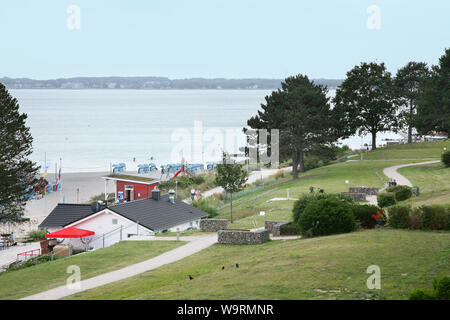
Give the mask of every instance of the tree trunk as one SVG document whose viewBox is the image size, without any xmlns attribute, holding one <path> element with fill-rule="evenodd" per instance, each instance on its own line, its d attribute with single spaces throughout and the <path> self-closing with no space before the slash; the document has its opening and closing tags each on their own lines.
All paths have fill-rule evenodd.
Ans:
<svg viewBox="0 0 450 320">
<path fill-rule="evenodd" d="M 232 207 L 232 192 L 230 192 L 230 202 L 231 200 L 230 205 L 230 211 L 231 223 L 233 223 Z"/>
<path fill-rule="evenodd" d="M 410 101 L 410 112 L 409 116 L 408 131 L 408 144 L 412 143 L 412 125 L 411 125 L 413 114 L 413 101 Z"/>
<path fill-rule="evenodd" d="M 376 148 L 376 134 L 377 134 L 376 132 L 372 132 L 372 150 L 375 150 Z"/>
<path fill-rule="evenodd" d="M 299 153 L 298 157 L 299 159 L 300 168 L 300 172 L 302 172 L 302 173 L 306 171 L 305 169 L 304 162 L 304 155 L 303 150 L 300 150 Z"/>
<path fill-rule="evenodd" d="M 298 155 L 295 151 L 292 156 L 293 179 L 295 180 L 298 179 Z"/>
</svg>

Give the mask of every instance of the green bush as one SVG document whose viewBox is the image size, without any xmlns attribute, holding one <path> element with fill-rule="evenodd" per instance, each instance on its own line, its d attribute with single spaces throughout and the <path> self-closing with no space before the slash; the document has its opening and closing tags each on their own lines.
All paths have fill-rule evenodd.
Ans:
<svg viewBox="0 0 450 320">
<path fill-rule="evenodd" d="M 45 255 L 40 255 L 30 259 L 20 264 L 11 267 L 6 271 L 8 272 L 22 269 L 26 268 L 43 263 L 45 263 L 51 261 L 51 255 L 47 254 Z M 63 257 L 61 257 L 54 255 L 53 259 L 55 260 Z"/>
<path fill-rule="evenodd" d="M 392 186 L 387 189 L 387 192 L 391 192 L 395 194 L 395 200 L 398 201 L 403 201 L 408 199 L 411 198 L 412 194 L 412 188 L 408 186 L 404 185 L 400 185 L 398 186 Z"/>
<path fill-rule="evenodd" d="M 315 236 L 321 236 L 349 232 L 355 230 L 356 224 L 352 209 L 350 204 L 341 200 L 331 198 L 327 199 L 316 200 L 309 203 L 299 218 L 298 224 L 302 235 L 306 237 Z"/>
<path fill-rule="evenodd" d="M 450 230 L 450 210 L 445 208 L 444 206 L 438 205 L 432 205 L 428 206 L 422 206 L 418 208 L 419 212 L 419 221 L 421 229 L 440 230 Z"/>
<path fill-rule="evenodd" d="M 40 229 L 38 230 L 34 230 L 27 233 L 27 237 L 31 238 L 29 239 L 33 241 L 35 241 L 33 242 L 47 240 L 45 236 L 47 233 L 45 229 Z"/>
<path fill-rule="evenodd" d="M 364 204 L 364 205 L 355 204 L 351 207 L 356 220 L 359 221 L 362 228 L 374 228 L 378 222 L 384 222 L 384 215 L 381 210 L 377 206 Z"/>
<path fill-rule="evenodd" d="M 217 216 L 219 213 L 218 209 L 213 207 L 209 205 L 207 201 L 203 199 L 199 199 L 192 202 L 192 205 L 200 210 L 201 210 L 209 214 L 209 218 L 213 218 Z"/>
<path fill-rule="evenodd" d="M 308 194 L 304 194 L 300 196 L 298 200 L 294 203 L 293 212 L 293 219 L 294 223 L 298 223 L 300 215 L 302 214 L 308 204 L 314 201 L 324 199 L 336 199 L 348 203 L 353 203 L 353 199 L 349 196 L 344 194 L 337 193 L 333 194 L 321 193 L 310 193 Z"/>
<path fill-rule="evenodd" d="M 443 277 L 434 281 L 433 286 L 435 290 L 435 295 L 437 299 L 442 300 L 450 300 L 450 277 L 446 276 Z"/>
<path fill-rule="evenodd" d="M 450 167 L 450 151 L 447 151 L 443 153 L 441 157 L 441 160 L 446 167 Z"/>
<path fill-rule="evenodd" d="M 410 206 L 393 206 L 388 209 L 388 221 L 390 226 L 394 228 L 409 228 L 411 225 L 411 218 L 410 214 L 412 210 Z"/>
<path fill-rule="evenodd" d="M 414 289 L 409 295 L 408 299 L 411 300 L 435 300 L 436 298 L 434 294 L 434 292 L 420 289 Z"/>
<path fill-rule="evenodd" d="M 289 223 L 291 224 L 286 224 L 281 226 L 280 229 L 280 235 L 298 235 L 300 234 L 300 230 L 299 226 L 295 223 Z"/>
<path fill-rule="evenodd" d="M 409 300 L 450 300 L 450 277 L 444 276 L 440 278 L 433 281 L 433 290 L 431 291 L 420 289 L 416 289 L 412 291 L 409 295 Z"/>
<path fill-rule="evenodd" d="M 377 195 L 377 200 L 378 206 L 382 207 L 381 208 L 390 206 L 395 205 L 396 201 L 395 199 L 395 195 L 396 194 L 387 192 L 385 193 L 381 193 Z"/>
</svg>

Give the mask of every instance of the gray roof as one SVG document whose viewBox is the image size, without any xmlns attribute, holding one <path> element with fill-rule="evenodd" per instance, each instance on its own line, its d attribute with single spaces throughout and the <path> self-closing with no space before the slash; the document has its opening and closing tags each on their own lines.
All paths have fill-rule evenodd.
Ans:
<svg viewBox="0 0 450 320">
<path fill-rule="evenodd" d="M 64 204 L 60 203 L 55 207 L 39 226 L 39 228 L 54 227 L 63 227 L 88 216 L 93 214 L 90 204 Z"/>
<path fill-rule="evenodd" d="M 167 195 L 161 195 L 160 200 L 154 200 L 150 198 L 143 199 L 120 204 L 106 207 L 110 210 L 135 222 L 153 231 L 160 231 L 185 223 L 207 217 L 208 214 L 182 201 L 176 199 L 174 204 L 170 203 Z M 91 209 L 91 204 L 58 204 L 39 226 L 40 228 L 51 227 L 63 227 L 94 214 Z"/>
<path fill-rule="evenodd" d="M 148 198 L 129 202 L 108 207 L 108 209 L 133 221 L 137 222 L 141 225 L 153 231 L 160 231 L 185 223 L 203 218 L 208 217 L 208 214 L 182 201 L 175 199 L 175 203 L 169 202 L 168 195 L 161 195 L 160 201 Z"/>
</svg>

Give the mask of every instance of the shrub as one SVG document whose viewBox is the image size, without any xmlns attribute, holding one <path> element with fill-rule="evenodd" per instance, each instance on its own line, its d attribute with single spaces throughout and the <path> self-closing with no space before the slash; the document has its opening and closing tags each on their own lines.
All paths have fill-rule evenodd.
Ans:
<svg viewBox="0 0 450 320">
<path fill-rule="evenodd" d="M 378 222 L 384 222 L 385 219 L 383 214 L 379 207 L 372 205 L 366 205 L 368 204 L 362 205 L 355 204 L 351 207 L 356 220 L 360 222 L 361 227 L 366 228 L 374 228 Z"/>
<path fill-rule="evenodd" d="M 443 153 L 441 157 L 441 160 L 446 167 L 450 167 L 450 151 L 447 151 Z"/>
<path fill-rule="evenodd" d="M 409 296 L 409 300 L 450 300 L 450 277 L 445 276 L 440 278 L 433 281 L 433 290 L 431 291 L 420 289 L 416 289 L 411 292 Z"/>
<path fill-rule="evenodd" d="M 218 209 L 213 207 L 209 205 L 207 201 L 203 199 L 199 199 L 192 202 L 192 205 L 200 210 L 201 210 L 209 214 L 209 218 L 213 218 L 217 216 L 219 214 Z"/>
<path fill-rule="evenodd" d="M 388 217 L 389 225 L 394 228 L 409 228 L 411 225 L 411 218 L 410 214 L 412 209 L 411 210 L 411 206 L 393 206 L 388 209 Z"/>
<path fill-rule="evenodd" d="M 434 292 L 420 289 L 414 289 L 409 295 L 408 299 L 411 300 L 435 300 L 436 298 L 434 294 Z"/>
<path fill-rule="evenodd" d="M 354 231 L 356 227 L 355 219 L 350 204 L 334 198 L 330 198 L 328 199 L 315 200 L 309 203 L 299 218 L 298 224 L 302 235 L 307 237 L 310 236 L 320 236 Z"/>
<path fill-rule="evenodd" d="M 47 233 L 45 229 L 40 229 L 38 230 L 34 230 L 27 233 L 27 237 L 28 237 L 33 241 L 40 241 L 47 240 L 45 236 Z"/>
<path fill-rule="evenodd" d="M 381 193 L 377 195 L 377 202 L 378 204 L 381 208 L 390 206 L 396 204 L 395 195 L 396 194 L 387 192 L 385 193 Z"/>
<path fill-rule="evenodd" d="M 353 203 L 353 199 L 347 195 L 338 193 L 334 194 L 320 193 L 312 193 L 308 194 L 304 194 L 294 203 L 293 212 L 293 222 L 298 223 L 300 215 L 302 214 L 308 204 L 314 201 L 322 199 L 336 199 L 348 203 Z"/>
<path fill-rule="evenodd" d="M 395 200 L 398 201 L 403 201 L 409 199 L 412 195 L 412 188 L 408 186 L 404 185 L 399 185 L 401 186 L 392 186 L 387 189 L 388 192 L 391 192 L 395 194 Z"/>
<path fill-rule="evenodd" d="M 297 223 L 291 223 L 290 224 L 286 224 L 281 226 L 280 229 L 280 234 L 283 235 L 299 235 L 300 233 L 300 229 Z"/>
<path fill-rule="evenodd" d="M 422 229 L 439 230 L 450 230 L 450 211 L 443 206 L 437 205 L 432 205 L 430 206 L 423 206 L 419 207 L 419 222 Z"/>
<path fill-rule="evenodd" d="M 450 277 L 446 276 L 443 277 L 434 281 L 433 285 L 435 290 L 435 295 L 437 299 L 444 300 L 450 300 Z"/>
<path fill-rule="evenodd" d="M 270 176 L 272 178 L 279 179 L 284 177 L 284 171 L 282 170 L 278 170 L 278 171 Z"/>
</svg>

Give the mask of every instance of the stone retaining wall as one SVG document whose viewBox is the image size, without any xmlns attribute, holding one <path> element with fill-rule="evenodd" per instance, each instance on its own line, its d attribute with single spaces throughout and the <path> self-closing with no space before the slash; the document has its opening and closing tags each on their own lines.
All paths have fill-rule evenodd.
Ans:
<svg viewBox="0 0 450 320">
<path fill-rule="evenodd" d="M 352 194 L 358 193 L 362 193 L 368 195 L 377 195 L 379 191 L 379 188 L 375 187 L 363 187 L 359 186 L 361 187 L 349 187 L 349 193 L 354 193 Z"/>
<path fill-rule="evenodd" d="M 265 229 L 269 231 L 269 233 L 276 237 L 277 237 L 281 236 L 280 229 L 282 225 L 290 224 L 292 222 L 286 221 L 276 221 L 269 220 L 265 221 Z"/>
<path fill-rule="evenodd" d="M 200 221 L 200 227 L 201 231 L 208 232 L 216 232 L 220 230 L 223 230 L 228 228 L 229 222 L 227 219 L 203 219 L 201 220 Z"/>
<path fill-rule="evenodd" d="M 350 193 L 344 192 L 346 193 L 342 193 L 351 197 L 352 197 L 353 201 L 358 202 L 367 200 L 366 199 L 366 194 L 364 193 Z"/>
<path fill-rule="evenodd" d="M 269 231 L 265 229 L 254 231 L 228 230 L 222 230 L 218 231 L 218 243 L 225 244 L 261 244 L 269 240 Z"/>
</svg>

